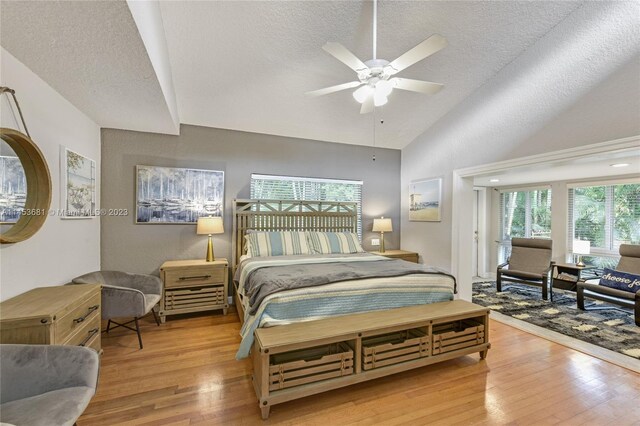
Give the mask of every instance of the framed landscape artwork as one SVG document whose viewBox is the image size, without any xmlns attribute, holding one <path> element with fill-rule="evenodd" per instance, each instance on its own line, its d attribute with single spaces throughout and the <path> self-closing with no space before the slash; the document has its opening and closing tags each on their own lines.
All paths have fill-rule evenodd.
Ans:
<svg viewBox="0 0 640 426">
<path fill-rule="evenodd" d="M 410 185 L 409 191 L 410 197 L 409 221 L 441 221 L 441 215 L 442 178 L 435 178 L 425 180 L 413 181 Z"/>
<path fill-rule="evenodd" d="M 63 218 L 72 219 L 82 219 L 95 217 L 96 203 L 96 166 L 95 161 L 62 146 L 62 169 L 61 178 Z"/>
<path fill-rule="evenodd" d="M 136 168 L 136 224 L 179 224 L 196 223 L 199 216 L 222 216 L 223 212 L 224 190 L 224 171 L 163 167 L 139 165 Z"/>
</svg>

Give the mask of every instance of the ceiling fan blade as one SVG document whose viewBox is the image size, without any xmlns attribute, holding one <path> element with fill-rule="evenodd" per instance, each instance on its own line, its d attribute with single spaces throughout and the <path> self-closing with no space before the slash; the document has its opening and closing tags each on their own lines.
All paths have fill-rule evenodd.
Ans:
<svg viewBox="0 0 640 426">
<path fill-rule="evenodd" d="M 435 94 L 445 85 L 426 81 L 402 78 L 394 78 L 390 80 L 394 85 L 395 88 L 403 90 L 417 92 L 430 95 Z"/>
<path fill-rule="evenodd" d="M 435 53 L 447 46 L 447 40 L 442 36 L 438 34 L 434 34 L 390 63 L 385 67 L 391 76 Z"/>
<path fill-rule="evenodd" d="M 362 114 L 366 114 L 372 112 L 374 108 L 374 99 L 373 95 L 370 95 L 362 104 L 361 110 L 360 113 Z"/>
<path fill-rule="evenodd" d="M 357 72 L 363 71 L 369 68 L 351 52 L 339 43 L 335 42 L 327 42 L 323 47 L 324 50 L 346 65 L 352 69 Z"/>
<path fill-rule="evenodd" d="M 357 81 L 346 83 L 312 91 L 307 92 L 304 94 L 308 96 L 315 97 L 320 96 L 352 88 L 359 86 L 364 83 Z"/>
</svg>

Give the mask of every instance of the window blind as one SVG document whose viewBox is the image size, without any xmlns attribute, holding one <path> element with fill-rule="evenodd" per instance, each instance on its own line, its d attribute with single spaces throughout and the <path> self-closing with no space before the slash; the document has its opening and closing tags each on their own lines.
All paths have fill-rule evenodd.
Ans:
<svg viewBox="0 0 640 426">
<path fill-rule="evenodd" d="M 606 257 L 617 257 L 620 244 L 640 244 L 640 183 L 626 183 L 624 184 L 586 184 L 572 187 L 568 189 L 568 244 L 569 252 L 573 255 L 573 243 L 574 239 L 588 240 L 591 244 L 591 258 Z M 594 264 L 599 265 L 603 260 L 594 259 Z"/>
<path fill-rule="evenodd" d="M 500 193 L 500 238 L 498 250 L 498 257 L 501 263 L 509 257 L 511 245 L 511 239 L 515 237 L 532 238 L 550 238 L 551 234 L 551 189 L 547 188 L 516 190 L 507 190 Z"/>
<path fill-rule="evenodd" d="M 357 202 L 357 234 L 362 240 L 362 191 L 363 181 L 355 180 L 348 180 L 286 176 L 265 175 L 261 174 L 251 174 L 251 199 L 293 200 L 322 201 Z"/>
</svg>

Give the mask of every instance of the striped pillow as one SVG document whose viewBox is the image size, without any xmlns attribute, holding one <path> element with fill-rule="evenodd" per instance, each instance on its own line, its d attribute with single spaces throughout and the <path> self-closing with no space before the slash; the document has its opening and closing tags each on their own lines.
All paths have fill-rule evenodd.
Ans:
<svg viewBox="0 0 640 426">
<path fill-rule="evenodd" d="M 358 237 L 355 233 L 347 232 L 319 232 L 309 231 L 307 234 L 309 242 L 312 252 L 319 254 L 340 254 L 359 253 L 364 252 L 359 242 Z"/>
<path fill-rule="evenodd" d="M 245 237 L 246 241 L 247 253 L 250 257 L 270 256 L 293 255 L 312 254 L 305 233 L 298 231 L 282 231 L 278 232 L 254 232 L 248 233 Z"/>
</svg>

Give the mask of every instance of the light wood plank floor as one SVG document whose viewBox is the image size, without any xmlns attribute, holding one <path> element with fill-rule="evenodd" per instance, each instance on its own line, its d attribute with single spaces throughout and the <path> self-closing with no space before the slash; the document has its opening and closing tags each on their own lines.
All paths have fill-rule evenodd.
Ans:
<svg viewBox="0 0 640 426">
<path fill-rule="evenodd" d="M 104 351 L 97 394 L 78 422 L 79 426 L 124 424 L 139 425 L 204 425 L 225 424 L 240 425 L 283 424 L 288 425 L 381 424 L 494 425 L 498 424 L 525 425 L 565 424 L 570 425 L 640 425 L 640 375 L 497 322 L 491 322 L 492 347 L 486 361 L 480 361 L 477 354 L 328 393 L 274 406 L 269 421 L 262 421 L 251 382 L 251 366 L 248 360 L 236 361 L 234 357 L 238 346 L 240 325 L 234 313 L 225 316 L 218 314 L 170 319 L 158 328 L 150 317 L 142 320 L 144 349 L 139 351 L 135 333 L 118 330 L 103 338 Z"/>
</svg>

